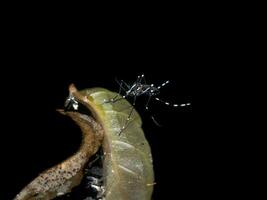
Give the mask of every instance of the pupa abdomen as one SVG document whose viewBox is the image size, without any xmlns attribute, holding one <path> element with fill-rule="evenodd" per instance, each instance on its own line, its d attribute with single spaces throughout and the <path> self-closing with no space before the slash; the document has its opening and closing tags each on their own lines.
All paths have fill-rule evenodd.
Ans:
<svg viewBox="0 0 267 200">
<path fill-rule="evenodd" d="M 125 128 L 121 134 L 119 134 L 126 121 L 132 106 L 129 102 L 124 99 L 113 103 L 102 103 L 112 98 L 117 94 L 102 88 L 95 88 L 92 89 L 80 91 L 77 97 L 86 103 L 95 116 L 102 125 L 104 130 L 104 137 L 102 146 L 104 153 L 104 162 L 103 160 L 104 175 L 105 199 L 108 200 L 150 200 L 152 195 L 154 179 L 151 151 L 150 152 L 150 147 L 145 137 L 141 126 L 142 124 L 141 119 L 137 112 L 134 110 L 129 124 L 126 129 Z"/>
</svg>

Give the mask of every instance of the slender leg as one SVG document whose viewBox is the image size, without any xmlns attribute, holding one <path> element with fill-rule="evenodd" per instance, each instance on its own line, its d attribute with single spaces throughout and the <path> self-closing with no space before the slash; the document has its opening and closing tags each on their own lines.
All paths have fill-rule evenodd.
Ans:
<svg viewBox="0 0 267 200">
<path fill-rule="evenodd" d="M 121 88 L 126 92 L 128 89 L 129 91 L 129 87 L 127 83 L 122 80 L 120 82 L 116 77 L 115 79 L 116 83 L 117 83 L 121 86 L 119 87 L 123 87 Z M 128 88 L 126 88 L 123 86 L 121 85 L 123 84 Z"/>
<path fill-rule="evenodd" d="M 154 99 L 165 104 L 166 105 L 176 107 L 182 107 L 191 105 L 191 103 L 177 104 L 172 104 L 168 102 L 162 100 L 158 98 L 156 98 Z"/>
<path fill-rule="evenodd" d="M 123 97 L 117 99 L 113 99 L 111 102 L 111 100 L 104 103 L 109 103 L 110 102 L 114 103 L 121 100 L 126 98 L 128 95 L 124 95 Z M 118 96 L 118 95 L 117 94 L 117 96 Z"/>
<path fill-rule="evenodd" d="M 151 115 L 151 118 L 155 124 L 159 127 L 161 127 L 163 126 L 159 124 L 154 117 L 154 116 Z"/>
<path fill-rule="evenodd" d="M 130 87 L 125 81 L 121 80 L 122 83 L 123 81 L 123 83 L 127 88 L 129 91 Z M 127 91 L 126 89 L 125 91 Z"/>
<path fill-rule="evenodd" d="M 151 118 L 156 125 L 160 127 L 162 126 L 155 120 L 155 119 L 153 115 L 152 115 L 150 110 L 149 109 L 148 105 L 151 99 L 151 95 L 150 94 L 145 107 L 146 111 L 149 111 L 151 116 Z"/>
<path fill-rule="evenodd" d="M 136 96 L 135 95 L 134 99 L 131 109 L 131 110 L 126 120 L 126 123 L 125 124 L 120 131 L 119 134 L 120 135 L 123 131 L 124 130 L 126 129 L 130 122 L 131 116 L 132 115 L 136 100 Z"/>
<path fill-rule="evenodd" d="M 169 83 L 169 80 L 166 81 L 159 86 L 158 85 L 157 89 L 161 89 L 161 87 L 162 87 Z"/>
<path fill-rule="evenodd" d="M 138 76 L 136 82 L 134 83 L 140 83 L 141 79 L 141 76 Z"/>
<path fill-rule="evenodd" d="M 145 85 L 146 83 L 146 82 L 144 74 L 140 75 L 142 76 L 138 76 L 136 83 L 137 82 L 141 84 L 143 81 Z"/>
<path fill-rule="evenodd" d="M 119 91 L 117 95 L 116 95 L 108 101 L 113 102 L 114 102 L 114 101 L 121 93 L 122 88 L 124 87 L 122 85 L 123 81 L 122 83 L 121 81 Z"/>
<path fill-rule="evenodd" d="M 144 74 L 142 74 L 141 77 L 144 82 L 144 84 L 146 84 L 146 80 Z"/>
<path fill-rule="evenodd" d="M 148 108 L 147 106 L 146 108 L 146 112 L 147 110 L 150 114 L 150 116 L 152 120 L 157 126 L 162 127 L 162 125 L 161 125 L 157 122 L 155 118 L 151 113 L 151 112 Z"/>
<path fill-rule="evenodd" d="M 145 109 L 148 110 L 148 105 L 151 99 L 151 95 L 150 94 L 146 104 Z"/>
<path fill-rule="evenodd" d="M 112 102 L 113 103 L 119 100 L 123 99 L 124 98 L 117 99 L 118 96 L 121 95 L 121 91 L 124 90 L 126 92 L 125 88 L 123 87 L 123 83 L 124 83 L 126 82 L 122 81 L 118 84 L 120 84 L 120 86 L 118 94 L 117 94 L 112 98 L 108 100 L 104 101 L 104 103 L 108 103 Z M 124 99 L 126 96 L 125 94 Z M 116 81 L 118 81 L 117 79 Z"/>
</svg>

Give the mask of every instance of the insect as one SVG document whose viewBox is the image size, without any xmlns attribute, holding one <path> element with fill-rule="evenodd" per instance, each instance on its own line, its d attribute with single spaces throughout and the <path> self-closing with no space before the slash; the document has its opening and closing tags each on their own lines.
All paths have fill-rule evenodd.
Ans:
<svg viewBox="0 0 267 200">
<path fill-rule="evenodd" d="M 121 128 L 123 129 L 119 132 L 119 136 L 123 130 L 126 129 L 131 120 L 132 112 L 136 103 L 137 98 L 141 96 L 149 96 L 145 105 L 145 108 L 148 112 L 149 108 L 149 104 L 152 99 L 156 99 L 155 100 L 165 104 L 166 105 L 176 107 L 180 107 L 189 106 L 190 104 L 191 103 L 177 104 L 172 104 L 166 101 L 164 101 L 156 97 L 160 92 L 160 89 L 169 83 L 169 80 L 166 81 L 159 86 L 156 87 L 154 84 L 147 84 L 146 81 L 144 74 L 140 75 L 142 76 L 138 76 L 136 81 L 131 85 L 127 84 L 124 80 L 118 81 L 116 78 L 116 82 L 120 85 L 118 94 L 109 100 L 105 100 L 104 103 L 114 103 L 120 100 L 125 99 L 128 97 L 133 97 L 133 100 L 132 107 L 126 120 L 125 125 Z M 150 115 L 152 119 L 156 125 L 160 126 L 158 122 L 155 120 L 154 116 Z M 124 94 L 121 93 L 124 92 Z"/>
</svg>

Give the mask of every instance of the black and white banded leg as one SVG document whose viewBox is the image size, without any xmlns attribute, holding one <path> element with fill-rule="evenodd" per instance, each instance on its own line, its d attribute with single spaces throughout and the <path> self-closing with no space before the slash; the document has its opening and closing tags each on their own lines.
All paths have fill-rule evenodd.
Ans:
<svg viewBox="0 0 267 200">
<path fill-rule="evenodd" d="M 183 107 L 191 105 L 191 103 L 177 104 L 172 104 L 166 101 L 164 101 L 156 97 L 155 100 L 156 100 L 165 104 L 166 105 L 176 107 Z"/>
<path fill-rule="evenodd" d="M 170 82 L 169 81 L 168 79 L 166 82 L 165 82 L 161 85 L 157 87 L 158 90 L 162 89 L 160 88 L 163 87 Z"/>
</svg>

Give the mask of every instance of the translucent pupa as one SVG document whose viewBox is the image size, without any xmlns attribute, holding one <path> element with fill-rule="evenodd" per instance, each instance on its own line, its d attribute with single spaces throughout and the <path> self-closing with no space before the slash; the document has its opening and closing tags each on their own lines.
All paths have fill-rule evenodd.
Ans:
<svg viewBox="0 0 267 200">
<path fill-rule="evenodd" d="M 103 162 L 103 168 L 104 186 L 105 190 L 104 197 L 107 200 L 150 200 L 153 191 L 154 177 L 151 152 L 150 147 L 144 135 L 142 128 L 142 122 L 138 113 L 134 110 L 131 116 L 131 120 L 127 128 L 123 132 L 122 134 L 118 134 L 124 125 L 133 106 L 126 99 L 113 103 L 102 103 L 111 98 L 117 93 L 101 88 L 96 88 L 77 91 L 73 85 L 70 86 L 70 94 L 80 103 L 86 106 L 91 111 L 94 118 L 103 126 L 104 132 L 104 137 L 102 145 L 104 157 Z"/>
</svg>

